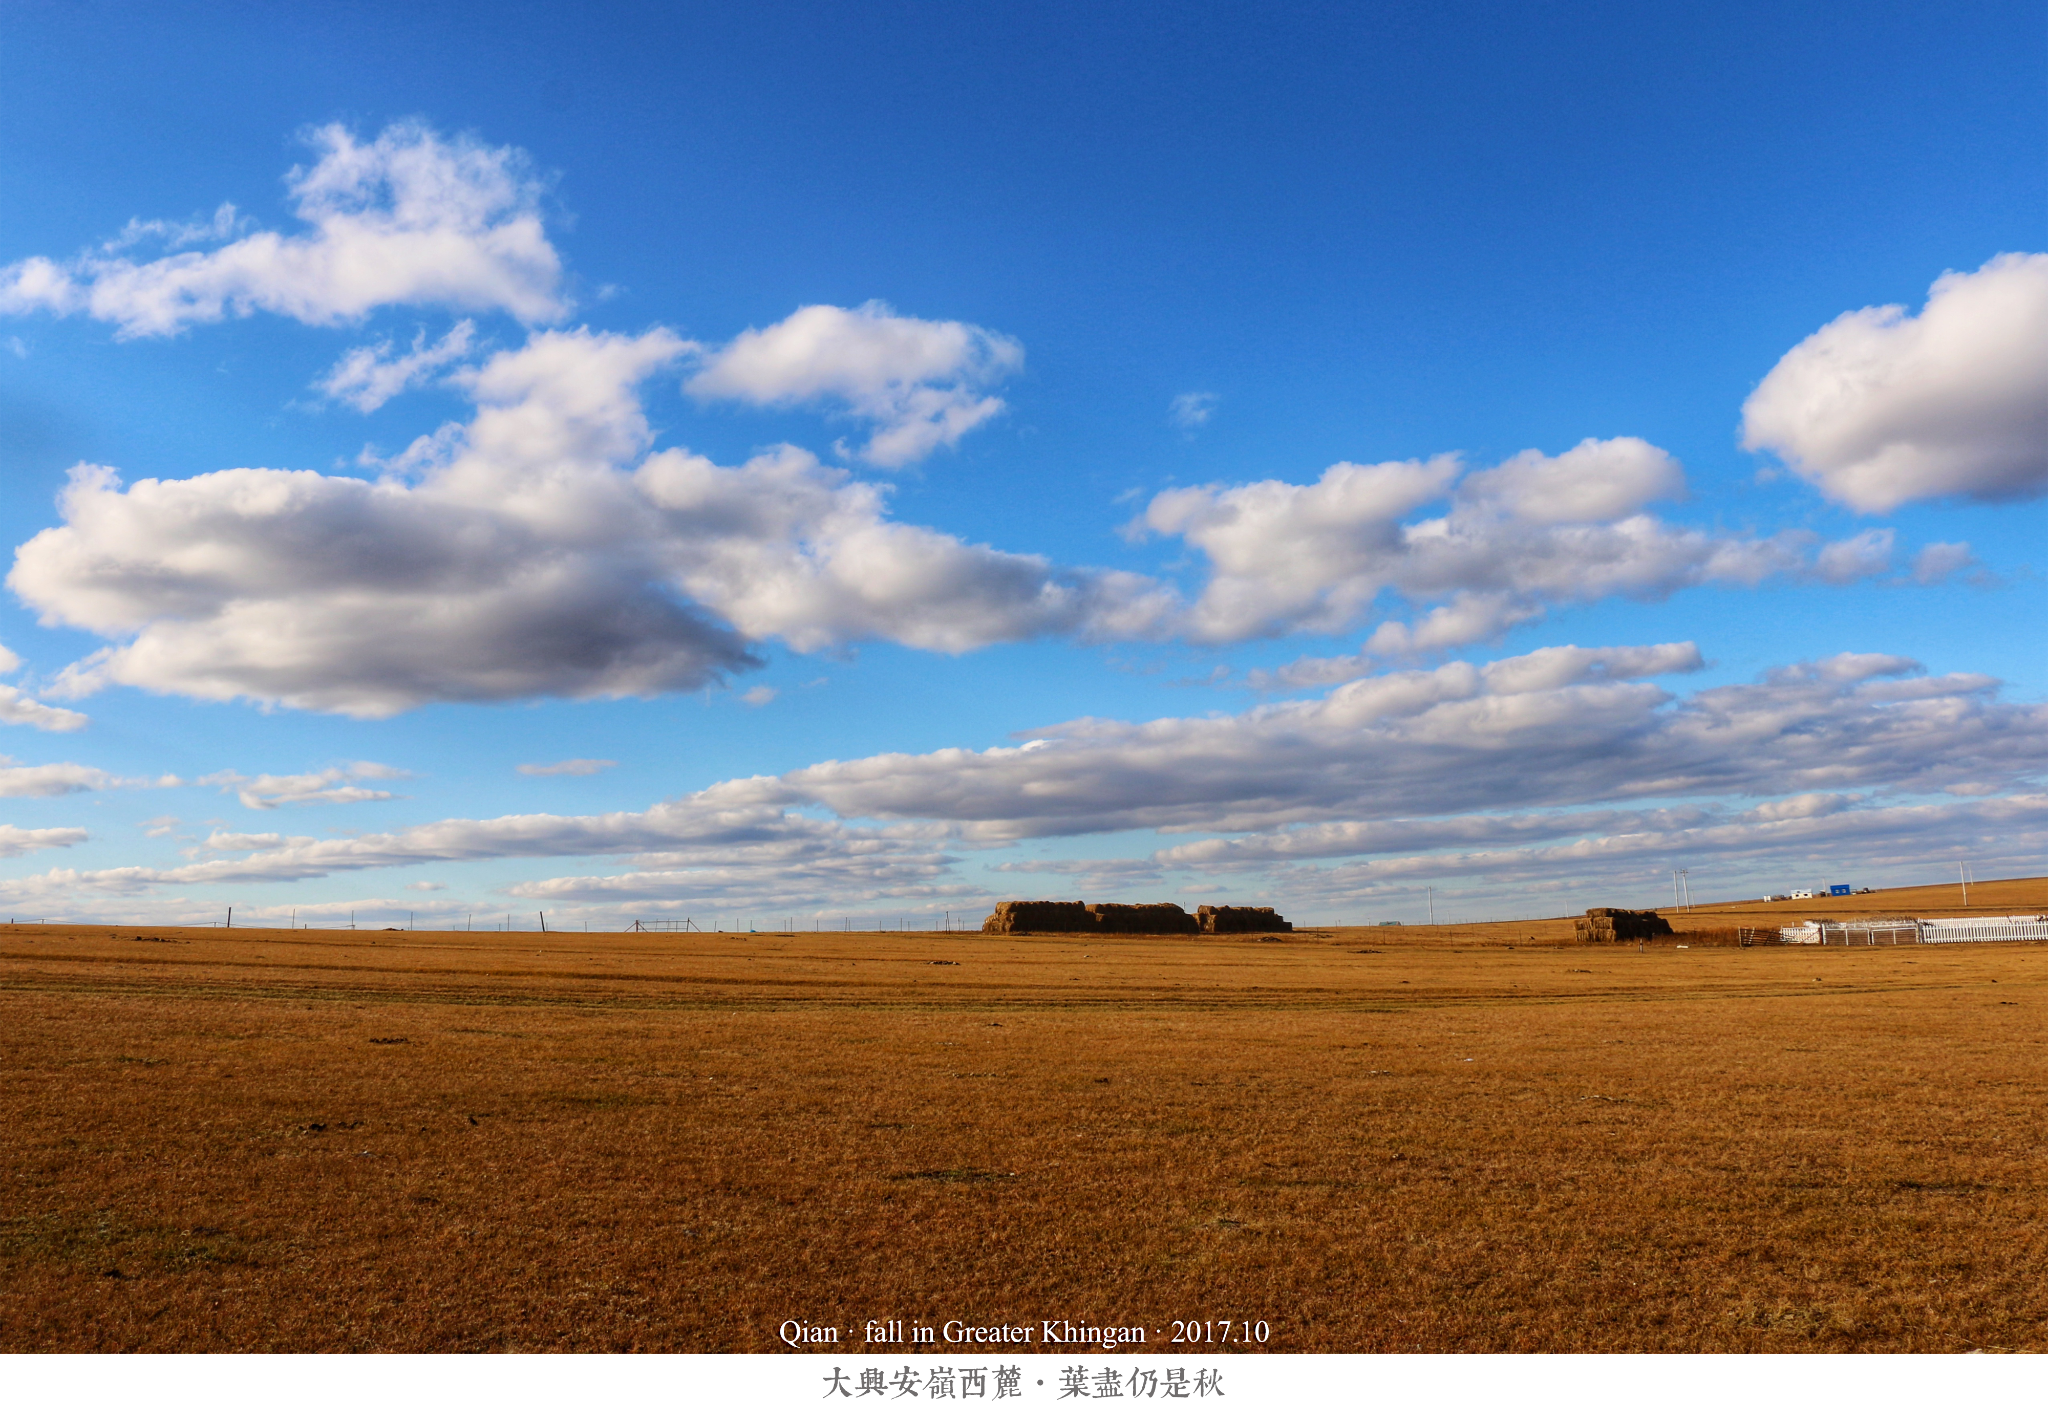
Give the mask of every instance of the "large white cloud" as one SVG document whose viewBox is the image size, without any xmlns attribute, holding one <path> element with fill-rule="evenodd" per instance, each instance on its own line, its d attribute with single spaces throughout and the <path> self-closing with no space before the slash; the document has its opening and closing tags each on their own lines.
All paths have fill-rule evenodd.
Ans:
<svg viewBox="0 0 2048 1422">
<path fill-rule="evenodd" d="M 986 390 L 1021 367 L 1024 349 L 1016 339 L 958 321 L 934 321 L 898 315 L 880 301 L 850 309 L 827 305 L 807 306 L 766 329 L 750 329 L 719 350 L 702 353 L 703 364 L 685 387 L 699 397 L 735 399 L 768 406 L 828 401 L 876 428 L 857 454 L 865 463 L 896 469 L 958 442 L 967 432 L 1001 412 L 1005 403 Z"/>
<path fill-rule="evenodd" d="M 1768 373 L 1743 406 L 1744 447 L 1774 452 L 1831 498 L 1861 512 L 1886 512 L 1912 500 L 1952 497 L 1991 500 L 2039 496 L 2048 486 L 2048 254 L 2007 253 L 1972 273 L 1948 273 L 1937 280 L 1917 317 L 1894 305 L 1847 312 L 1802 341 Z"/>
<path fill-rule="evenodd" d="M 1806 534 L 1732 538 L 1666 524 L 1642 506 L 1684 493 L 1683 475 L 1671 456 L 1639 439 L 1588 440 L 1557 456 L 1528 450 L 1497 466 L 1468 473 L 1457 457 L 1332 466 L 1312 485 L 1269 479 L 1241 485 L 1173 489 L 1157 494 L 1132 526 L 1133 532 L 1176 535 L 1205 554 L 1211 572 L 1187 623 L 1190 636 L 1217 644 L 1262 635 L 1342 631 L 1359 622 L 1386 593 L 1426 609 L 1411 623 L 1382 623 L 1367 650 L 1391 657 L 1485 641 L 1555 605 L 1618 596 L 1650 600 L 1708 581 L 1751 586 L 1773 575 L 1811 572 Z M 1420 518 L 1423 508 L 1441 501 L 1446 512 Z"/>
<path fill-rule="evenodd" d="M 66 522 L 22 545 L 8 585 L 46 617 L 122 639 L 60 677 L 58 689 L 78 695 L 113 682 L 215 700 L 239 697 L 361 716 L 386 715 L 430 701 L 483 701 L 544 695 L 621 696 L 695 687 L 749 661 L 738 636 L 676 602 L 634 547 L 534 522 L 532 509 L 463 497 L 460 490 L 324 476 L 311 471 L 228 470 L 180 481 L 144 480 L 122 490 L 108 471 L 82 466 L 61 499 Z"/>
<path fill-rule="evenodd" d="M 92 629 L 114 643 L 57 678 L 59 693 L 82 694 L 109 683 L 379 717 L 428 702 L 645 695 L 704 686 L 757 663 L 748 643 L 772 638 L 805 653 L 872 639 L 948 653 L 1039 637 L 1214 640 L 1346 626 L 1389 590 L 1429 608 L 1412 623 L 1383 622 L 1360 657 L 1283 670 L 1278 685 L 1352 678 L 1376 660 L 1485 640 L 1561 601 L 1617 594 L 1648 598 L 1703 580 L 1754 582 L 1777 571 L 1843 581 L 1889 568 L 1892 535 L 1876 530 L 1815 552 L 1804 534 L 1741 540 L 1670 527 L 1645 512 L 1582 523 L 1676 491 L 1680 476 L 1668 456 L 1637 440 L 1589 441 L 1560 456 L 1525 455 L 1467 476 L 1453 458 L 1333 468 L 1316 485 L 1262 484 L 1168 491 L 1143 516 L 1154 531 L 1178 533 L 1209 555 L 1213 573 L 1192 607 L 1168 584 L 1130 572 L 1069 568 L 890 519 L 886 491 L 785 444 L 731 467 L 681 448 L 655 449 L 637 385 L 690 351 L 689 343 L 659 328 L 636 337 L 579 330 L 545 332 L 448 378 L 477 403 L 475 418 L 420 438 L 375 480 L 250 468 L 121 486 L 112 470 L 80 464 L 59 503 L 65 520 L 21 546 L 8 585 L 48 620 Z M 1450 513 L 1403 523 L 1402 516 L 1447 495 Z"/>
<path fill-rule="evenodd" d="M 519 149 L 488 147 L 466 137 L 448 138 L 418 123 L 401 123 L 365 142 L 339 123 L 309 133 L 316 161 L 286 175 L 295 213 L 308 229 L 295 235 L 261 230 L 223 241 L 239 225 L 229 207 L 211 224 L 183 229 L 164 223 L 132 223 L 122 239 L 65 261 L 35 256 L 0 269 L 0 312 L 82 313 L 113 324 L 122 338 L 167 335 L 190 326 L 263 311 L 322 326 L 351 321 L 389 304 L 430 304 L 472 311 L 502 310 L 529 324 L 565 316 L 560 259 L 547 237 L 540 209 L 541 186 Z M 126 249 L 154 239 L 174 249 L 152 260 L 138 261 Z"/>
<path fill-rule="evenodd" d="M 294 470 L 241 469 L 121 486 L 111 470 L 81 464 L 59 502 L 65 521 L 21 546 L 8 585 L 45 617 L 119 640 L 58 680 L 74 695 L 111 682 L 211 699 L 240 697 L 362 716 L 384 716 L 431 700 L 481 701 L 534 696 L 617 697 L 699 687 L 754 663 L 745 640 L 774 636 L 806 651 L 866 637 L 948 652 L 1049 633 L 1101 637 L 1140 634 L 1172 611 L 1171 593 L 1135 576 L 1066 569 L 889 520 L 882 490 L 785 446 L 733 469 L 679 449 L 657 451 L 635 387 L 688 348 L 662 329 L 636 337 L 578 331 L 545 332 L 452 378 L 478 403 L 475 419 L 421 438 L 375 481 Z"/>
<path fill-rule="evenodd" d="M 398 351 L 388 338 L 349 351 L 315 383 L 329 396 L 369 411 L 410 386 L 439 378 L 475 401 L 475 417 L 420 438 L 373 480 L 255 467 L 121 486 L 111 470 L 80 463 L 61 501 L 65 522 L 21 547 L 8 584 L 49 621 L 92 629 L 111 642 L 55 682 L 61 694 L 113 684 L 378 717 L 431 701 L 646 695 L 705 686 L 759 662 L 748 644 L 771 638 L 808 652 L 873 638 L 946 653 L 1041 636 L 1211 642 L 1346 629 L 1397 606 L 1356 656 L 1296 664 L 1264 678 L 1267 685 L 1326 684 L 1382 664 L 1492 639 L 1557 605 L 1617 595 L 1647 600 L 1707 581 L 1748 585 L 1782 574 L 1842 582 L 1890 571 L 1894 536 L 1878 529 L 1817 550 L 1808 534 L 1731 537 L 1666 524 L 1646 507 L 1685 493 L 1672 457 L 1638 438 L 1590 439 L 1556 456 L 1532 450 L 1470 472 L 1456 457 L 1333 466 L 1311 485 L 1272 480 L 1161 492 L 1133 527 L 1183 539 L 1207 559 L 1206 579 L 1191 605 L 1168 583 L 1125 572 L 1070 568 L 889 519 L 886 489 L 784 444 L 733 467 L 655 442 L 636 390 L 655 370 L 689 361 L 691 393 L 770 405 L 824 402 L 873 428 L 858 457 L 896 467 L 950 444 L 1003 407 L 991 388 L 1022 365 L 1015 339 L 963 322 L 919 320 L 874 303 L 851 309 L 816 304 L 713 350 L 658 328 L 636 336 L 552 329 L 485 360 L 472 322 Z M 90 310 L 137 336 L 258 309 L 331 323 L 401 300 L 504 310 L 531 322 L 561 315 L 560 265 L 539 220 L 539 187 L 524 156 L 410 124 L 365 143 L 338 125 L 314 133 L 318 161 L 289 175 L 305 234 L 245 233 L 229 208 L 204 225 L 134 224 L 118 243 L 65 266 L 34 258 L 5 272 L 0 307 Z M 83 719 L 0 686 L 0 719 L 62 730 Z M 1943 545 L 1919 555 L 1916 576 L 1935 580 L 1968 564 L 1967 547 Z M 152 263 L 125 254 L 144 239 L 177 249 Z"/>
<path fill-rule="evenodd" d="M 1178 603 L 1171 590 L 1132 574 L 1058 567 L 1043 556 L 1009 553 L 887 518 L 883 489 L 822 466 L 808 453 L 785 445 L 732 469 L 682 451 L 664 451 L 646 460 L 634 485 L 660 511 L 677 551 L 678 581 L 691 595 L 751 637 L 777 637 L 803 652 L 870 637 L 948 653 L 1055 633 L 1097 639 L 1153 635 L 1174 616 Z"/>
</svg>

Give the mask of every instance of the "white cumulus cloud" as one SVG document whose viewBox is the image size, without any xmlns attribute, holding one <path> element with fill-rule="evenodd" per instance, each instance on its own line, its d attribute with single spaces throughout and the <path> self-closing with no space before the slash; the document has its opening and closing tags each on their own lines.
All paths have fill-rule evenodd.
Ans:
<svg viewBox="0 0 2048 1422">
<path fill-rule="evenodd" d="M 12 686 L 0 685 L 0 722 L 29 726 L 48 731 L 74 731 L 82 728 L 90 722 L 84 714 L 65 708 L 48 706 L 27 696 Z"/>
<path fill-rule="evenodd" d="M 13 686 L 0 684 L 0 723 L 29 726 L 48 731 L 75 731 L 88 724 L 88 718 L 81 713 L 64 708 L 48 706 L 36 701 Z M 6 647 L 0 645 L 0 675 L 17 670 L 21 665 L 19 657 Z"/>
<path fill-rule="evenodd" d="M 1642 506 L 1684 493 L 1683 474 L 1670 455 L 1638 438 L 1588 439 L 1558 456 L 1528 450 L 1492 468 L 1468 472 L 1457 456 L 1332 466 L 1312 485 L 1275 480 L 1168 490 L 1155 496 L 1130 531 L 1176 535 L 1205 555 L 1211 572 L 1186 624 L 1191 637 L 1217 643 L 1264 635 L 1340 631 L 1360 620 L 1385 593 L 1425 607 L 1413 624 L 1387 623 L 1370 651 L 1396 655 L 1485 641 L 1555 605 L 1617 595 L 1650 600 L 1706 581 L 1749 585 L 1806 567 L 1803 533 L 1759 539 L 1721 536 L 1666 524 Z M 1444 513 L 1422 518 L 1425 507 L 1440 503 Z"/>
<path fill-rule="evenodd" d="M 1773 452 L 1832 499 L 1858 511 L 1884 513 L 1908 501 L 1949 497 L 1989 500 L 2035 497 L 2048 489 L 2048 253 L 2007 253 L 1971 273 L 1948 273 L 1937 280 L 1917 317 L 1894 305 L 1848 312 L 1828 323 L 1781 358 L 1743 405 L 1744 447 Z"/>
<path fill-rule="evenodd" d="M 122 338 L 169 335 L 189 326 L 263 311 L 322 326 L 352 321 L 382 306 L 429 304 L 473 311 L 502 310 L 527 323 L 557 320 L 569 309 L 561 293 L 561 262 L 545 231 L 540 209 L 542 186 L 520 150 L 446 137 L 419 123 L 399 123 L 366 142 L 342 124 L 328 124 L 307 135 L 316 159 L 285 177 L 303 232 L 254 231 L 226 241 L 239 224 L 229 208 L 204 227 L 132 222 L 117 242 L 62 262 L 38 255 L 0 269 L 0 312 L 82 313 L 113 324 Z M 137 261 L 126 249 L 153 238 L 173 249 L 155 260 Z"/>
<path fill-rule="evenodd" d="M 698 397 L 732 399 L 761 405 L 832 404 L 875 428 L 856 455 L 881 468 L 898 468 L 956 444 L 966 433 L 1004 410 L 1004 402 L 987 390 L 1022 367 L 1023 347 L 1016 339 L 958 321 L 936 321 L 898 315 L 880 301 L 850 309 L 827 305 L 807 306 L 766 329 L 750 329 L 719 350 L 703 352 L 701 366 L 685 387 Z"/>
<path fill-rule="evenodd" d="M 48 619 L 94 630 L 111 643 L 56 679 L 61 694 L 121 683 L 213 700 L 235 698 L 379 717 L 432 701 L 492 701 L 534 696 L 621 697 L 691 689 L 758 665 L 746 641 L 774 636 L 805 652 L 870 637 L 946 652 L 1051 634 L 1109 638 L 1152 633 L 1176 608 L 1173 592 L 1137 575 L 1064 568 L 889 519 L 883 490 L 785 445 L 732 468 L 682 449 L 657 450 L 635 387 L 688 348 L 661 329 L 635 337 L 578 330 L 544 332 L 451 378 L 477 402 L 475 418 L 420 438 L 377 481 L 256 467 L 123 486 L 110 468 L 79 464 L 59 501 L 64 522 L 21 545 L 7 585 Z"/>
</svg>

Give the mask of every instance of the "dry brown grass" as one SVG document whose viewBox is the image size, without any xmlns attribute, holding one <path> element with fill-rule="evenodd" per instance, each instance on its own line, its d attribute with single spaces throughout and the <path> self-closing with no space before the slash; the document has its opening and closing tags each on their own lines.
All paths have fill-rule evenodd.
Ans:
<svg viewBox="0 0 2048 1422">
<path fill-rule="evenodd" d="M 1949 1350 L 2040 1347 L 2048 1338 L 2043 945 L 1746 949 L 1569 945 L 1569 921 L 1440 930 L 1331 930 L 1276 943 L 857 934 L 639 936 L 0 928 L 0 1346 L 12 1349 L 781 1349 L 772 1329 L 793 1316 L 855 1328 L 867 1317 L 1163 1325 L 1173 1317 L 1267 1318 L 1275 1350 Z M 1808 904 L 1734 906 L 1728 922 L 1776 922 L 1828 911 Z M 1975 904 L 2048 897 L 2040 880 L 1972 890 Z M 1853 910 L 1897 912 L 1872 894 Z"/>
</svg>

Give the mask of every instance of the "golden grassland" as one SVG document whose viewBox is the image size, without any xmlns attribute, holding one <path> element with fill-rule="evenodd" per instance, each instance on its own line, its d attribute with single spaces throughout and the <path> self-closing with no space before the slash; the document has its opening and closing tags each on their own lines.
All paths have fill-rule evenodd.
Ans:
<svg viewBox="0 0 2048 1422">
<path fill-rule="evenodd" d="M 1161 1347 L 1175 1318 L 1266 1319 L 1272 1350 L 2036 1350 L 2048 1339 L 2047 945 L 1679 947 L 1690 932 L 1829 914 L 1958 913 L 1958 889 L 1931 887 L 1818 903 L 1709 906 L 1674 916 L 1675 937 L 1649 945 L 1574 946 L 1569 922 L 1308 931 L 1279 942 L 858 933 L 629 935 L 0 926 L 0 1342 L 8 1350 L 782 1350 L 773 1330 L 791 1317 L 852 1331 L 870 1318 L 1139 1326 Z M 2048 879 L 1974 885 L 1973 910 L 2044 911 Z"/>
</svg>

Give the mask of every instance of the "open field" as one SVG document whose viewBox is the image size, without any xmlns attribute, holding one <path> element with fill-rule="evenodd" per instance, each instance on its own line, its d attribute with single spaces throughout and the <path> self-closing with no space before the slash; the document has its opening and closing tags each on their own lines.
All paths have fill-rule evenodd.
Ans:
<svg viewBox="0 0 2048 1422">
<path fill-rule="evenodd" d="M 1542 923 L 1311 931 L 1279 943 L 919 934 L 639 935 L 0 927 L 0 1346 L 9 1349 L 781 1349 L 773 1330 L 790 1317 L 857 1330 L 866 1318 L 1142 1326 L 1160 1347 L 1174 1318 L 1267 1319 L 1273 1350 L 2037 1350 L 2048 1337 L 2048 945 L 1575 947 L 1568 920 Z M 1953 886 L 1814 903 L 1712 906 L 1672 916 L 1678 929 L 1961 908 Z M 2043 911 L 2048 880 L 1973 886 L 1973 911 Z"/>
</svg>

